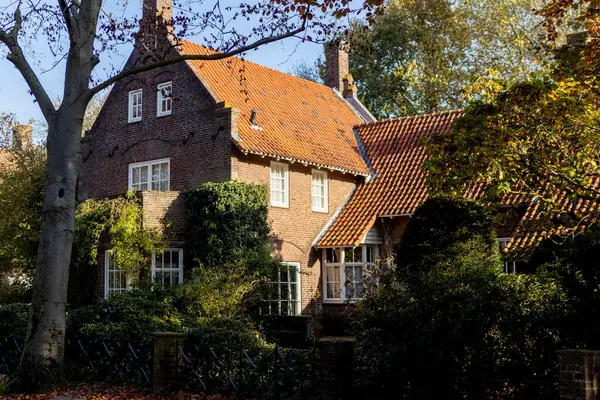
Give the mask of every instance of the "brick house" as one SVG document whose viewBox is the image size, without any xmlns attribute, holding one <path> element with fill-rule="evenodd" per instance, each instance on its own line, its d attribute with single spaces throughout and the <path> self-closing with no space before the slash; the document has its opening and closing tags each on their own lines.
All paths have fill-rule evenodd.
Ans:
<svg viewBox="0 0 600 400">
<path fill-rule="evenodd" d="M 188 61 L 140 74 L 115 84 L 90 133 L 84 137 L 79 192 L 80 199 L 111 197 L 133 189 L 141 193 L 146 225 L 159 227 L 169 220 L 175 233 L 163 255 L 152 255 L 152 277 L 165 283 L 176 283 L 184 280 L 183 251 L 185 240 L 182 192 L 206 182 L 242 181 L 266 184 L 270 193 L 269 221 L 274 235 L 273 255 L 288 265 L 291 272 L 282 284 L 294 289 L 291 297 L 279 300 L 277 311 L 289 315 L 312 315 L 325 320 L 352 312 L 351 302 L 361 296 L 363 269 L 376 260 L 387 256 L 393 244 L 397 243 L 410 216 L 428 194 L 421 165 L 426 156 L 420 138 L 448 130 L 460 111 L 378 121 L 360 103 L 348 69 L 348 54 L 342 42 L 325 45 L 326 84 L 322 85 L 236 58 L 208 62 Z M 127 290 L 127 278 L 107 255 L 108 242 L 98 254 L 98 296 Z M 162 9 L 164 18 L 170 18 L 170 0 L 144 0 L 144 13 Z M 180 41 L 173 51 L 192 54 L 209 53 L 208 49 L 187 41 Z M 500 241 L 508 245 L 521 216 L 508 220 Z M 141 62 L 139 50 L 133 50 L 125 67 Z"/>
<path fill-rule="evenodd" d="M 115 84 L 90 132 L 83 138 L 82 167 L 79 184 L 79 199 L 112 197 L 133 190 L 139 191 L 142 199 L 146 224 L 154 227 L 170 220 L 175 234 L 164 254 L 152 256 L 152 275 L 166 283 L 181 282 L 184 275 L 183 264 L 184 226 L 182 192 L 206 182 L 222 182 L 233 180 L 266 184 L 270 189 L 269 219 L 274 237 L 273 254 L 290 265 L 292 279 L 299 281 L 295 299 L 282 299 L 288 314 L 310 313 L 315 298 L 319 298 L 321 275 L 321 251 L 313 247 L 314 240 L 358 185 L 370 177 L 371 173 L 361 153 L 361 144 L 353 130 L 354 126 L 374 119 L 356 98 L 356 91 L 348 72 L 348 54 L 340 44 L 326 46 L 327 85 L 322 85 L 236 58 L 208 62 L 188 61 L 140 74 Z M 128 279 L 107 256 L 108 242 L 98 254 L 98 294 L 103 296 L 126 289 Z M 209 53 L 208 49 L 182 40 L 174 51 L 185 53 Z M 146 9 L 168 6 L 166 0 L 145 0 Z M 135 49 L 127 61 L 126 67 L 141 61 Z M 291 286 L 294 282 L 281 282 Z"/>
</svg>

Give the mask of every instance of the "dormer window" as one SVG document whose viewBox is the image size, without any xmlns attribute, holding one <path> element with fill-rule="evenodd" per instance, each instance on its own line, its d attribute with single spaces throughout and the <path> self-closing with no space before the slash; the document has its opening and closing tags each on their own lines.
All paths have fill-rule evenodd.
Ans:
<svg viewBox="0 0 600 400">
<path fill-rule="evenodd" d="M 129 123 L 141 121 L 142 119 L 142 98 L 143 92 L 141 88 L 137 90 L 131 91 L 129 93 L 129 100 L 128 121 Z"/>
<path fill-rule="evenodd" d="M 165 82 L 157 86 L 157 117 L 169 115 L 172 113 L 172 82 Z"/>
</svg>

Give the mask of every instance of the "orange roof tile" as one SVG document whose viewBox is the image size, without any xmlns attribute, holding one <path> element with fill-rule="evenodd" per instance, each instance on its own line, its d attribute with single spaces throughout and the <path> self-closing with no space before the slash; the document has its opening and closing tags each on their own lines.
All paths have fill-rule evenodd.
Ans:
<svg viewBox="0 0 600 400">
<path fill-rule="evenodd" d="M 425 174 L 421 167 L 426 157 L 425 147 L 421 144 L 423 138 L 448 131 L 453 121 L 463 115 L 462 111 L 450 111 L 439 113 L 393 119 L 358 125 L 358 132 L 372 166 L 377 176 L 369 182 L 359 186 L 336 220 L 319 240 L 317 246 L 323 247 L 332 246 L 355 246 L 359 244 L 378 217 L 385 216 L 395 216 L 411 214 L 426 198 L 428 194 Z"/>
<path fill-rule="evenodd" d="M 218 102 L 227 101 L 235 108 L 240 110 L 238 125 L 238 133 L 240 140 L 235 141 L 237 146 L 244 152 L 295 161 L 361 175 L 368 175 L 369 171 L 359 152 L 357 142 L 352 130 L 353 126 L 364 122 L 349 104 L 331 88 L 247 61 L 234 57 L 216 61 L 187 61 L 192 69 Z M 188 41 L 181 41 L 180 51 L 185 54 L 208 54 L 213 51 Z M 251 110 L 257 110 L 256 121 L 259 129 L 250 125 Z"/>
</svg>

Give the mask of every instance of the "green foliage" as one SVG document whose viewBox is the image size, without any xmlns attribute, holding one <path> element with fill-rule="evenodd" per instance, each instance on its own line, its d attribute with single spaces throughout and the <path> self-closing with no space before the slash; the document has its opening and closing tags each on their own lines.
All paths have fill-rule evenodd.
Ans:
<svg viewBox="0 0 600 400">
<path fill-rule="evenodd" d="M 41 146 L 35 147 L 26 147 L 20 151 L 16 151 L 0 149 L 7 152 L 9 162 L 5 164 L 0 163 L 0 273 L 10 272 L 23 272 L 30 275 L 35 268 L 36 258 L 41 229 L 41 221 L 45 182 L 45 169 L 46 159 L 45 148 Z"/>
<path fill-rule="evenodd" d="M 383 353 L 383 391 L 400 387 L 404 398 L 550 398 L 556 381 L 553 354 L 561 339 L 559 329 L 567 311 L 561 287 L 555 280 L 533 276 L 516 276 L 503 274 L 488 212 L 470 202 L 432 199 L 415 212 L 416 219 L 408 226 L 403 239 L 409 241 L 399 252 L 396 280 L 383 285 L 360 304 L 356 327 L 359 337 L 358 354 Z M 431 385 L 431 376 L 437 376 L 436 385 Z"/>
<path fill-rule="evenodd" d="M 541 51 L 539 43 L 543 31 L 539 25 L 540 19 L 531 11 L 537 4 L 537 0 L 504 0 L 492 2 L 484 0 L 425 0 L 393 0 L 388 2 L 384 13 L 375 17 L 374 23 L 368 31 L 361 22 L 354 23 L 348 36 L 351 49 L 351 71 L 357 83 L 359 96 L 368 108 L 379 118 L 411 115 L 448 109 L 463 108 L 463 88 L 472 84 L 481 76 L 486 76 L 491 71 L 496 71 L 511 80 L 527 76 L 529 72 L 542 70 L 547 56 Z"/>
<path fill-rule="evenodd" d="M 94 292 L 98 251 L 98 247 L 103 236 L 110 237 L 112 248 L 108 251 L 114 257 L 119 268 L 129 272 L 133 276 L 139 275 L 140 269 L 148 265 L 148 255 L 162 243 L 162 236 L 158 231 L 143 227 L 143 211 L 140 200 L 133 193 L 129 193 L 125 196 L 112 199 L 88 200 L 80 204 L 76 211 L 75 231 L 69 283 L 69 301 L 78 304 L 90 302 Z"/>
<path fill-rule="evenodd" d="M 596 182 L 600 174 L 600 130 L 599 82 L 597 78 L 600 64 L 586 59 L 586 54 L 596 49 L 589 46 L 563 46 L 556 51 L 551 71 L 547 75 L 533 76 L 511 84 L 505 75 L 492 79 L 480 79 L 462 119 L 457 120 L 449 133 L 434 137 L 428 144 L 429 159 L 426 164 L 432 189 L 439 193 L 458 193 L 474 183 L 481 184 L 487 199 L 493 200 L 507 194 L 531 195 L 541 201 L 539 209 L 547 215 L 561 213 L 565 225 L 577 223 L 587 215 L 575 209 L 579 199 L 597 201 L 600 195 Z"/>
<path fill-rule="evenodd" d="M 29 305 L 24 303 L 11 303 L 13 304 L 0 305 L 0 337 L 9 337 L 14 335 L 16 337 L 24 337 L 26 333 L 29 316 Z"/>
<path fill-rule="evenodd" d="M 207 183 L 194 190 L 190 190 L 185 193 L 187 232 L 187 255 L 198 261 L 201 265 L 212 267 L 251 258 L 257 255 L 263 255 L 268 248 L 270 227 L 267 222 L 268 209 L 267 190 L 264 185 L 230 181 L 223 183 Z"/>
<path fill-rule="evenodd" d="M 150 338 L 153 332 L 185 332 L 205 344 L 229 346 L 237 345 L 262 346 L 267 345 L 252 327 L 251 323 L 243 319 L 214 318 L 209 320 L 188 312 L 181 298 L 187 293 L 174 288 L 165 288 L 149 285 L 112 297 L 107 300 L 75 309 L 68 313 L 67 335 L 71 338 L 84 337 L 93 337 L 136 342 Z"/>
<path fill-rule="evenodd" d="M 178 305 L 188 314 L 196 318 L 211 321 L 222 319 L 232 319 L 242 317 L 254 298 L 261 280 L 257 275 L 252 276 L 244 264 L 239 264 L 224 265 L 217 268 L 209 268 L 201 267 L 194 269 L 191 275 L 187 277 L 185 283 L 178 289 L 177 298 Z"/>
<path fill-rule="evenodd" d="M 597 261 L 600 250 L 600 229 L 595 225 L 588 231 L 563 239 L 547 239 L 537 248 L 530 261 L 531 266 L 537 269 L 537 274 L 554 278 L 559 282 L 564 289 L 568 298 L 568 304 L 572 311 L 563 325 L 571 343 L 580 348 L 598 348 L 600 344 L 600 326 L 597 321 L 600 310 L 600 270 L 597 265 Z"/>
</svg>

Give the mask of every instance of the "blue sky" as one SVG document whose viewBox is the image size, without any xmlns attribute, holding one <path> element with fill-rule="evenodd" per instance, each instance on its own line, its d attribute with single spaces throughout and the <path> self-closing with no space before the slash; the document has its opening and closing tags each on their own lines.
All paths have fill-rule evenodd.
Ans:
<svg viewBox="0 0 600 400">
<path fill-rule="evenodd" d="M 247 59 L 288 73 L 296 63 L 305 62 L 312 64 L 322 53 L 322 45 L 307 42 L 301 43 L 295 38 L 291 38 L 263 46 L 257 50 L 249 52 L 246 57 Z M 33 98 L 28 92 L 28 88 L 20 74 L 5 57 L 0 57 L 0 71 L 2 79 L 0 81 L 0 111 L 15 113 L 21 122 L 26 123 L 29 119 L 42 120 L 42 116 Z M 64 82 L 64 63 L 60 64 L 51 71 L 43 73 L 44 68 L 49 68 L 55 60 L 43 55 L 36 63 L 35 68 L 42 83 L 52 98 L 62 97 L 62 86 Z M 96 71 L 101 71 L 105 68 L 110 70 L 114 67 L 120 69 L 131 49 L 130 47 L 120 49 L 121 54 L 101 57 L 101 63 L 96 67 Z M 45 42 L 33 45 L 32 50 L 41 54 L 47 53 Z M 141 7 L 140 0 L 130 2 L 129 7 Z M 202 45 L 201 40 L 196 41 Z"/>
</svg>

